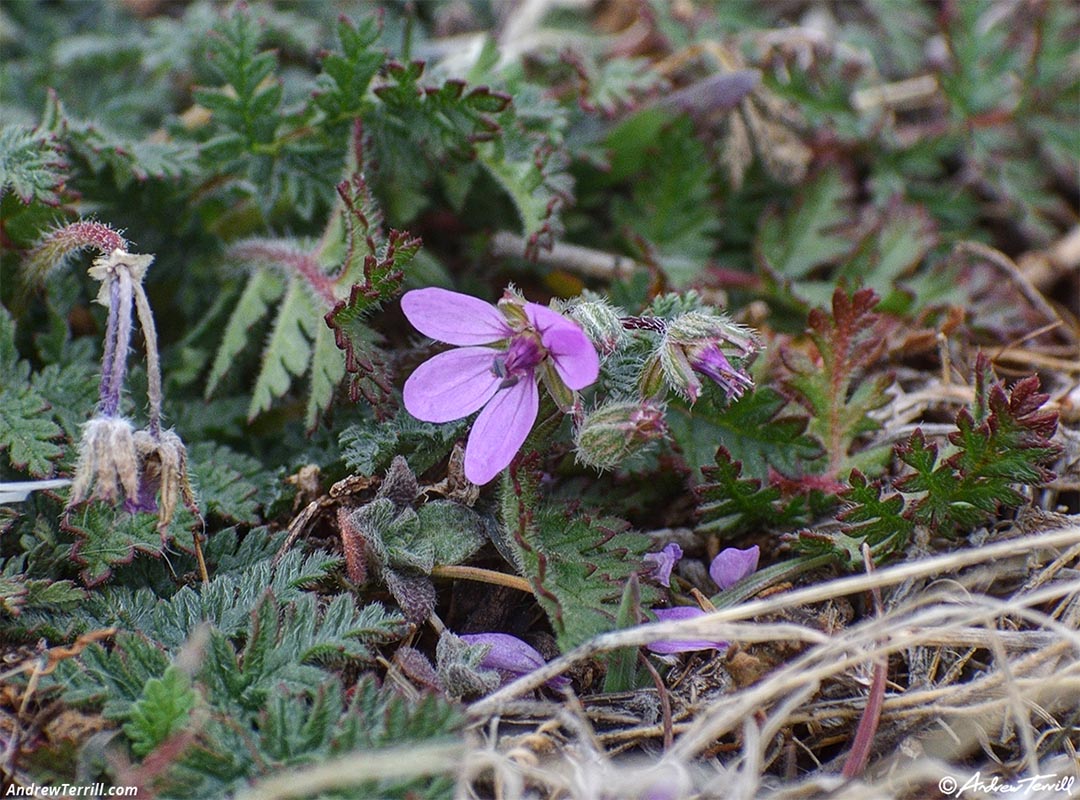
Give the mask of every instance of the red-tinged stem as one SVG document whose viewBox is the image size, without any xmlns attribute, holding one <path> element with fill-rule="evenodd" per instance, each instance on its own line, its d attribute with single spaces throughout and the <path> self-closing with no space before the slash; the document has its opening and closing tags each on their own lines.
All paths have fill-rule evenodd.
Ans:
<svg viewBox="0 0 1080 800">
<path fill-rule="evenodd" d="M 240 244 L 230 248 L 229 253 L 231 257 L 246 261 L 278 264 L 292 269 L 301 275 L 315 292 L 331 307 L 337 302 L 332 278 L 320 270 L 316 261 L 311 255 L 276 243 L 255 241 Z"/>
<path fill-rule="evenodd" d="M 858 726 L 851 749 L 842 769 L 842 776 L 847 779 L 860 775 L 864 770 L 869 760 L 873 740 L 879 725 L 886 685 L 888 657 L 879 657 L 875 659 L 868 699 Z M 876 585 L 871 590 L 875 610 L 879 618 L 883 613 L 883 605 L 880 590 Z M 874 571 L 871 548 L 864 542 L 862 549 L 865 567 L 868 574 Z"/>
<path fill-rule="evenodd" d="M 861 775 L 869 760 L 873 740 L 879 725 L 886 685 L 887 669 L 887 659 L 880 658 L 875 661 L 868 699 L 858 726 L 851 749 L 842 769 L 842 776 L 848 779 Z"/>
</svg>

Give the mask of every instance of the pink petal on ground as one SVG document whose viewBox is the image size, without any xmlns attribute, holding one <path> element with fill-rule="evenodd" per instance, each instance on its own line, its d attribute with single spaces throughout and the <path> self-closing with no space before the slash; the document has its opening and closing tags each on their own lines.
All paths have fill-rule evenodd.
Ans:
<svg viewBox="0 0 1080 800">
<path fill-rule="evenodd" d="M 511 336 L 511 330 L 501 312 L 494 306 L 475 297 L 435 287 L 408 291 L 401 299 L 401 307 L 407 318 L 418 331 L 436 340 L 457 345 L 477 345 L 493 343 Z"/>
<path fill-rule="evenodd" d="M 535 380 L 530 377 L 526 377 L 513 386 L 498 392 L 487 404 L 474 423 L 466 445 L 464 464 L 466 478 L 474 484 L 482 485 L 487 483 L 508 466 L 526 439 L 536 419 L 539 403 L 539 394 Z"/>
<path fill-rule="evenodd" d="M 525 306 L 527 316 L 541 336 L 541 341 L 550 354 L 556 370 L 563 381 L 570 389 L 579 390 L 591 385 L 598 378 L 599 360 L 595 347 L 581 328 L 571 320 L 544 306 L 528 302 Z"/>
<path fill-rule="evenodd" d="M 403 392 L 405 408 L 416 418 L 428 422 L 445 422 L 466 417 L 481 408 L 497 391 L 500 380 L 491 370 L 498 351 L 484 347 L 464 347 L 439 354 L 420 365 L 406 381 Z"/>
<path fill-rule="evenodd" d="M 690 640 L 661 640 L 646 645 L 647 649 L 654 653 L 661 654 L 671 654 L 710 649 L 722 650 L 728 646 L 728 642 L 722 641 Z M 665 622 L 695 618 L 704 616 L 705 612 L 689 605 L 669 608 L 653 608 L 659 622 Z"/>
<path fill-rule="evenodd" d="M 709 568 L 710 575 L 720 589 L 725 590 L 752 573 L 757 570 L 760 554 L 760 547 L 755 545 L 747 549 L 727 548 L 720 552 L 713 560 Z"/>
<path fill-rule="evenodd" d="M 481 661 L 481 667 L 498 671 L 508 678 L 526 674 L 545 665 L 544 657 L 529 644 L 512 635 L 500 633 L 482 633 L 478 634 L 464 634 L 459 637 L 469 645 L 487 645 L 491 648 Z M 563 688 L 569 686 L 570 680 L 564 676 L 560 675 L 548 681 L 548 685 L 554 688 Z"/>
</svg>

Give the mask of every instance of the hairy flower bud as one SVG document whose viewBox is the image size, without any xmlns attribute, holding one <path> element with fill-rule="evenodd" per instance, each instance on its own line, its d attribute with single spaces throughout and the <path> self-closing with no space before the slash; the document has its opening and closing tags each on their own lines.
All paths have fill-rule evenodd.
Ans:
<svg viewBox="0 0 1080 800">
<path fill-rule="evenodd" d="M 566 306 L 565 313 L 579 324 L 601 353 L 612 353 L 628 338 L 619 312 L 602 297 L 591 295 L 584 299 L 577 299 Z"/>
<path fill-rule="evenodd" d="M 598 469 L 609 469 L 642 450 L 648 443 L 664 436 L 667 431 L 662 407 L 653 403 L 615 402 L 598 408 L 587 415 L 576 432 L 575 440 L 578 460 L 582 463 Z"/>
<path fill-rule="evenodd" d="M 760 348 L 757 338 L 750 329 L 732 322 L 726 316 L 699 311 L 694 311 L 679 316 L 668 325 L 658 352 L 658 361 L 665 380 L 670 387 L 692 403 L 698 399 L 703 388 L 698 374 L 706 376 L 719 386 L 729 398 L 737 398 L 754 385 L 744 367 Z M 734 365 L 730 359 L 737 359 Z"/>
</svg>

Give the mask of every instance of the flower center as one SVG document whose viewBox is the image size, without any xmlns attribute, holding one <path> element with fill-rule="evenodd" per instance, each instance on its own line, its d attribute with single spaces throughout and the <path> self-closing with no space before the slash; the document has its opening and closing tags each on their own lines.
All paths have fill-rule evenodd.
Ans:
<svg viewBox="0 0 1080 800">
<path fill-rule="evenodd" d="M 521 333 L 514 336 L 505 354 L 497 356 L 493 362 L 492 371 L 495 376 L 502 379 L 499 389 L 508 388 L 516 384 L 522 377 L 531 377 L 533 370 L 546 357 L 546 351 L 536 337 L 527 333 Z"/>
</svg>

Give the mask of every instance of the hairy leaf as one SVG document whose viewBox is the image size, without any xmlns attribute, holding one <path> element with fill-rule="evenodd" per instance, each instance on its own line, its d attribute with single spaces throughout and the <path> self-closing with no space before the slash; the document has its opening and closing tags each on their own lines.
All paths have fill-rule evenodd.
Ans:
<svg viewBox="0 0 1080 800">
<path fill-rule="evenodd" d="M 889 374 L 869 377 L 868 373 L 877 360 L 885 342 L 877 326 L 879 318 L 871 312 L 879 299 L 871 289 L 862 289 L 849 296 L 843 288 L 837 288 L 833 295 L 831 313 L 821 309 L 812 310 L 809 317 L 809 333 L 817 352 L 811 357 L 788 348 L 781 354 L 793 375 L 784 383 L 811 415 L 808 431 L 818 438 L 826 452 L 821 474 L 828 479 L 842 479 L 854 467 L 873 468 L 885 455 L 885 451 L 854 452 L 860 437 L 880 427 L 869 414 L 889 400 L 886 390 L 893 380 Z"/>
<path fill-rule="evenodd" d="M 643 574 L 649 570 L 642 557 L 651 544 L 649 538 L 633 531 L 622 520 L 568 515 L 564 509 L 542 508 L 534 511 L 525 525 L 516 528 L 518 520 L 505 521 L 512 531 L 525 577 L 532 583 L 538 601 L 548 616 L 560 647 L 564 652 L 598 634 L 614 629 L 625 583 L 633 573 Z M 657 600 L 656 588 L 642 584 L 640 602 L 646 607 Z"/>
<path fill-rule="evenodd" d="M 15 125 L 0 126 L 0 197 L 10 190 L 25 204 L 37 201 L 50 206 L 59 205 L 66 176 L 63 158 L 55 137 Z"/>
<path fill-rule="evenodd" d="M 147 755 L 171 736 L 187 725 L 198 698 L 190 685 L 190 679 L 174 664 L 169 666 L 161 678 L 153 678 L 146 682 L 139 698 L 130 709 L 128 722 L 124 724 L 123 731 L 129 740 L 134 754 L 140 758 Z"/>
</svg>

